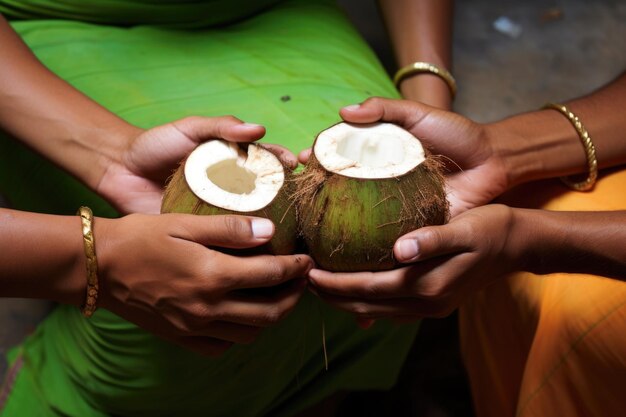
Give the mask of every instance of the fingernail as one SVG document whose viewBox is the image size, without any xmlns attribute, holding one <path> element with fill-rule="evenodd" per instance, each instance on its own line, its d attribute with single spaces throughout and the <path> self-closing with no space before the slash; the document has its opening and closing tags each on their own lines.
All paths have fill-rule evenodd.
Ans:
<svg viewBox="0 0 626 417">
<path fill-rule="evenodd" d="M 416 239 L 405 239 L 398 242 L 399 260 L 404 261 L 409 260 L 415 258 L 418 254 L 418 245 Z"/>
<path fill-rule="evenodd" d="M 308 275 L 309 278 L 313 280 L 320 277 L 321 271 L 315 268 L 312 268 L 314 269 L 309 270 Z"/>
<path fill-rule="evenodd" d="M 305 276 L 308 277 L 310 272 L 311 271 L 316 267 L 315 263 L 311 260 L 309 263 L 309 265 L 305 273 Z"/>
<path fill-rule="evenodd" d="M 257 218 L 252 220 L 252 232 L 255 238 L 260 239 L 265 239 L 269 238 L 273 235 L 274 231 L 274 227 L 272 221 L 265 219 Z"/>
<path fill-rule="evenodd" d="M 360 108 L 360 104 L 352 104 L 354 105 L 349 105 L 342 108 L 345 110 L 350 111 L 354 111 L 359 109 Z"/>
<path fill-rule="evenodd" d="M 253 123 L 249 123 L 247 122 L 240 125 L 238 125 L 244 128 L 255 128 L 262 127 L 262 125 Z"/>
</svg>

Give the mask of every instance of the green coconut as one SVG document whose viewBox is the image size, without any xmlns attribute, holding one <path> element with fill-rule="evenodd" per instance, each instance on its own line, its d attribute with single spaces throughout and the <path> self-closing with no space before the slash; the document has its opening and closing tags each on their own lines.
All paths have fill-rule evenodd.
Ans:
<svg viewBox="0 0 626 417">
<path fill-rule="evenodd" d="M 219 140 L 211 140 L 200 145 L 183 161 L 166 185 L 161 209 L 161 213 L 189 213 L 199 215 L 217 215 L 232 214 L 262 217 L 272 220 L 275 225 L 275 234 L 269 242 L 245 253 L 267 253 L 277 255 L 292 254 L 295 250 L 297 235 L 296 211 L 292 203 L 293 188 L 292 171 L 280 161 L 278 157 L 261 145 L 251 144 L 244 148 L 237 144 Z"/>
<path fill-rule="evenodd" d="M 394 124 L 382 123 L 363 125 L 339 123 L 320 133 L 316 139 L 311 155 L 303 172 L 295 178 L 299 226 L 311 256 L 320 268 L 337 272 L 376 271 L 392 269 L 399 266 L 393 255 L 393 246 L 398 237 L 423 226 L 444 224 L 448 217 L 448 206 L 440 164 L 437 158 L 426 153 L 420 141 L 407 131 Z"/>
</svg>

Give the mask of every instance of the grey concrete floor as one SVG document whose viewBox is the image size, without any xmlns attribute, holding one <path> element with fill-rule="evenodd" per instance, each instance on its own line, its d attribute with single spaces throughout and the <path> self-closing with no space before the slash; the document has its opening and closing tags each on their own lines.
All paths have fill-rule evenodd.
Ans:
<svg viewBox="0 0 626 417">
<path fill-rule="evenodd" d="M 454 19 L 453 73 L 460 87 L 454 105 L 454 110 L 480 122 L 494 121 L 516 113 L 532 110 L 542 106 L 547 101 L 562 101 L 585 94 L 605 84 L 626 69 L 626 0 L 554 0 L 550 1 L 534 0 L 464 0 L 456 2 Z M 390 73 L 396 70 L 391 49 L 378 14 L 375 0 L 338 0 L 354 23 L 368 41 Z M 522 33 L 516 39 L 493 29 L 493 22 L 503 15 L 521 27 Z"/>
</svg>

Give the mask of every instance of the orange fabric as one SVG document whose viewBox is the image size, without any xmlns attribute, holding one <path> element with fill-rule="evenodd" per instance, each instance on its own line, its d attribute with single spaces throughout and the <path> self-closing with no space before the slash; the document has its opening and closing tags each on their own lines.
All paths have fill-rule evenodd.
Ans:
<svg viewBox="0 0 626 417">
<path fill-rule="evenodd" d="M 469 376 L 477 417 L 538 416 L 580 417 L 584 416 L 621 417 L 626 413 L 626 282 L 588 275 L 558 274 L 539 276 L 527 273 L 519 273 L 501 280 L 471 297 L 460 309 L 461 350 Z M 605 174 L 591 193 L 570 192 L 558 181 L 527 184 L 504 198 L 503 202 L 513 206 L 542 208 L 550 210 L 626 210 L 626 168 Z"/>
</svg>

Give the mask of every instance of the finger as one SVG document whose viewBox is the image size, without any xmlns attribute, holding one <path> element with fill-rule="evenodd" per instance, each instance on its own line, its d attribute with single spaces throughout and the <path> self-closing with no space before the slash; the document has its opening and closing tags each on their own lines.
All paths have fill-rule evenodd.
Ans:
<svg viewBox="0 0 626 417">
<path fill-rule="evenodd" d="M 309 281 L 315 289 L 323 291 L 330 294 L 347 297 L 355 297 L 367 299 L 384 299 L 395 298 L 403 296 L 410 287 L 410 282 L 414 280 L 409 275 L 410 268 L 407 267 L 388 271 L 376 272 L 342 273 L 334 273 L 318 269 L 312 269 L 308 274 Z"/>
<path fill-rule="evenodd" d="M 229 290 L 237 290 L 251 288 L 271 287 L 280 285 L 293 279 L 305 277 L 307 273 L 314 265 L 312 260 L 309 256 L 300 254 L 277 256 L 266 255 L 243 257 L 239 257 L 223 254 L 218 254 L 220 258 L 219 263 L 220 267 L 219 274 L 221 278 L 221 286 Z"/>
<path fill-rule="evenodd" d="M 354 314 L 360 319 L 380 319 L 401 316 L 434 317 L 444 317 L 450 314 L 449 308 L 445 304 L 429 300 L 422 300 L 410 298 L 401 298 L 385 300 L 366 300 L 350 297 L 343 297 L 321 292 L 319 292 L 319 297 L 329 304 L 338 309 Z"/>
<path fill-rule="evenodd" d="M 255 339 L 262 330 L 258 327 L 247 326 L 217 321 L 210 322 L 202 326 L 202 332 L 193 332 L 189 330 L 189 324 L 184 322 L 183 318 L 177 322 L 172 322 L 159 317 L 155 318 L 152 312 L 136 310 L 132 310 L 123 315 L 124 318 L 138 325 L 158 337 L 204 355 L 216 356 L 222 353 L 235 343 L 247 344 Z"/>
<path fill-rule="evenodd" d="M 314 288 L 316 293 L 322 292 L 340 297 L 356 298 L 365 301 L 380 302 L 384 300 L 390 300 L 407 297 L 435 302 L 439 302 L 448 298 L 460 284 L 456 274 L 449 272 L 459 267 L 459 263 L 466 262 L 462 258 L 466 253 L 452 257 L 440 257 L 393 270 L 377 272 L 347 273 L 333 273 L 312 268 L 308 275 L 310 284 Z"/>
<path fill-rule="evenodd" d="M 302 151 L 298 154 L 298 161 L 303 164 L 306 164 L 311 155 L 312 151 L 312 148 L 309 148 Z"/>
<path fill-rule="evenodd" d="M 257 140 L 261 138 L 265 135 L 265 128 L 261 125 L 249 123 L 245 123 L 239 119 L 232 116 L 214 117 L 208 117 L 192 116 L 173 122 L 172 126 L 191 140 L 196 143 L 200 143 L 210 139 L 215 139 L 217 138 L 235 142 L 249 142 Z"/>
<path fill-rule="evenodd" d="M 411 232 L 399 238 L 394 245 L 394 257 L 400 262 L 406 263 L 420 261 L 439 256 L 447 255 L 471 249 L 469 238 L 472 234 L 468 227 L 464 226 L 463 222 L 454 222 L 445 225 L 424 227 Z"/>
<path fill-rule="evenodd" d="M 273 144 L 263 144 L 262 146 L 267 149 L 279 158 L 282 163 L 292 170 L 298 166 L 298 161 L 295 155 L 291 151 L 284 147 L 279 145 Z"/>
<path fill-rule="evenodd" d="M 340 115 L 345 121 L 355 123 L 371 123 L 381 121 L 395 123 L 409 130 L 413 127 L 425 116 L 434 109 L 424 104 L 403 100 L 394 100 L 376 97 L 367 100 L 361 104 L 348 106 L 340 110 Z"/>
<path fill-rule="evenodd" d="M 249 292 L 242 293 L 238 292 L 234 292 L 230 294 L 220 303 L 216 306 L 216 310 L 221 320 L 248 326 L 261 327 L 268 327 L 276 324 L 282 320 L 294 309 L 305 290 L 306 286 L 306 280 L 298 280 L 284 287 L 278 288 L 275 294 L 268 294 L 266 291 L 259 295 Z"/>
<path fill-rule="evenodd" d="M 170 218 L 176 216 L 173 222 L 176 226 L 175 230 L 169 234 L 174 237 L 196 242 L 205 246 L 229 248 L 248 248 L 257 246 L 266 242 L 273 236 L 275 228 L 272 222 L 265 218 L 231 215 L 198 216 L 183 214 L 164 214 Z"/>
<path fill-rule="evenodd" d="M 261 138 L 265 133 L 265 127 L 258 125 L 245 123 L 238 119 L 231 116 L 208 118 L 210 117 L 189 117 L 150 129 L 139 135 L 133 143 L 131 152 L 125 156 L 125 163 L 131 171 L 154 179 L 163 180 L 169 175 L 174 167 L 200 143 L 210 139 L 219 138 L 237 142 L 250 142 Z"/>
</svg>

